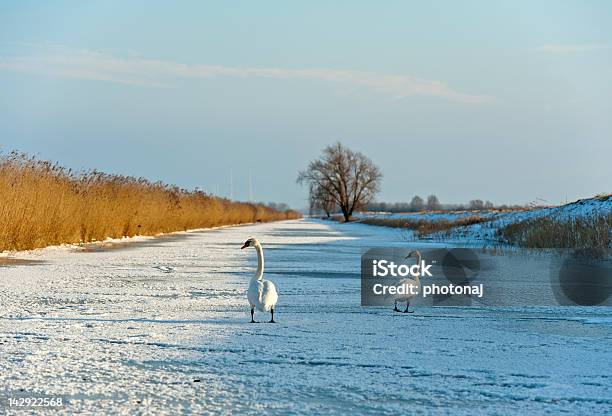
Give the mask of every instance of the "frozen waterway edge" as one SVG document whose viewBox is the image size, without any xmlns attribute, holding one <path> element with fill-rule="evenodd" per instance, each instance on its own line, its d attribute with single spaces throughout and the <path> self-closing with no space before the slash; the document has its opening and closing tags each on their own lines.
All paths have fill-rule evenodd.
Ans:
<svg viewBox="0 0 612 416">
<path fill-rule="evenodd" d="M 189 237 L 121 250 L 82 252 L 49 250 L 38 258 L 46 263 L 0 269 L 0 297 L 2 304 L 0 327 L 2 397 L 22 391 L 62 394 L 71 401 L 65 412 L 103 412 L 118 414 L 235 413 L 274 414 L 334 413 L 338 414 L 467 413 L 606 413 L 611 405 L 611 308 L 492 308 L 418 308 L 414 316 L 395 314 L 387 308 L 360 308 L 359 303 L 359 256 L 366 246 L 406 245 L 393 230 L 301 220 L 190 233 Z M 258 236 L 266 250 L 266 274 L 279 288 L 278 325 L 250 325 L 245 296 L 246 286 L 255 265 L 254 253 L 239 252 L 240 244 L 250 235 Z"/>
</svg>

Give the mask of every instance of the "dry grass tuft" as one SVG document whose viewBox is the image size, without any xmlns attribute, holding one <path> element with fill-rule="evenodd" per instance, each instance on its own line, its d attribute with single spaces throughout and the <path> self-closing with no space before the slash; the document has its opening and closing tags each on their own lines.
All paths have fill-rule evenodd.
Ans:
<svg viewBox="0 0 612 416">
<path fill-rule="evenodd" d="M 402 218 L 367 218 L 361 221 L 364 224 L 410 229 L 415 231 L 418 237 L 424 237 L 432 233 L 448 231 L 456 227 L 461 227 L 490 221 L 495 218 L 489 217 L 483 217 L 476 215 L 458 218 L 451 221 L 444 219 L 439 219 L 435 221 L 422 219 Z"/>
<path fill-rule="evenodd" d="M 508 243 L 522 247 L 543 249 L 547 248 L 598 249 L 608 250 L 612 245 L 611 237 L 612 223 L 612 213 L 590 217 L 567 219 L 558 219 L 547 217 L 526 220 L 518 223 L 508 225 L 498 231 L 501 238 Z"/>
<path fill-rule="evenodd" d="M 239 203 L 216 197 L 197 191 L 189 191 L 158 182 L 153 183 L 145 179 L 109 174 L 93 171 L 76 173 L 50 162 L 38 160 L 18 153 L 0 156 L 0 250 L 24 250 L 65 243 L 81 243 L 137 235 L 155 235 L 161 233 L 226 225 L 298 218 L 300 214 L 294 211 L 280 212 L 260 204 Z"/>
</svg>

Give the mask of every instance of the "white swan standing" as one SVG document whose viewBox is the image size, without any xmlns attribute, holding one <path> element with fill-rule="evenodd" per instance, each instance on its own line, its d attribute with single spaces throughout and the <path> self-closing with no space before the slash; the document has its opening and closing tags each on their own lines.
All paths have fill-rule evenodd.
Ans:
<svg viewBox="0 0 612 416">
<path fill-rule="evenodd" d="M 397 301 L 404 301 L 407 303 L 405 308 L 404 313 L 412 313 L 415 311 L 410 311 L 409 307 L 411 299 L 419 295 L 416 293 L 411 293 L 410 286 L 417 289 L 412 290 L 415 292 L 420 292 L 420 279 L 418 274 L 415 278 L 407 278 L 403 279 L 399 282 L 398 286 L 405 286 L 406 288 L 405 294 L 397 295 L 394 297 L 395 303 L 394 311 L 401 312 L 397 306 Z M 405 258 L 407 259 L 413 256 L 417 257 L 416 258 L 416 264 L 421 265 L 421 260 L 422 260 L 420 252 L 415 250 L 409 253 Z"/>
<path fill-rule="evenodd" d="M 254 310 L 256 309 L 262 312 L 266 311 L 271 311 L 271 319 L 270 323 L 275 323 L 274 318 L 274 308 L 278 300 L 278 295 L 275 286 L 271 281 L 263 279 L 264 263 L 263 249 L 258 240 L 254 238 L 249 238 L 240 249 L 254 247 L 257 253 L 258 263 L 257 271 L 250 281 L 247 293 L 247 298 L 251 308 L 251 323 L 255 323 L 254 318 Z"/>
</svg>

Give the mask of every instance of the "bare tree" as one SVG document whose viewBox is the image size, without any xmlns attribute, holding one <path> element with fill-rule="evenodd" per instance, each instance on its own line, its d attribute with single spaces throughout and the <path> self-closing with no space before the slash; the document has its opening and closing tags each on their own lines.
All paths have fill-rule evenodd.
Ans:
<svg viewBox="0 0 612 416">
<path fill-rule="evenodd" d="M 283 203 L 270 202 L 266 204 L 266 205 L 271 208 L 282 212 L 290 210 L 289 204 Z"/>
<path fill-rule="evenodd" d="M 320 158 L 311 162 L 306 170 L 299 172 L 297 182 L 301 184 L 308 183 L 310 192 L 316 191 L 322 192 L 332 200 L 342 211 L 345 221 L 349 221 L 354 211 L 371 202 L 379 189 L 382 175 L 378 167 L 367 157 L 359 152 L 354 152 L 338 142 L 333 145 L 329 146 L 324 149 Z"/>
<path fill-rule="evenodd" d="M 424 206 L 424 202 L 422 198 L 420 196 L 416 195 L 412 198 L 412 199 L 410 203 L 410 209 L 413 211 L 419 211 L 423 210 Z"/>
<path fill-rule="evenodd" d="M 437 196 L 432 194 L 428 196 L 427 201 L 427 209 L 432 211 L 439 210 L 441 209 L 441 205 Z"/>
<path fill-rule="evenodd" d="M 482 210 L 484 207 L 484 203 L 482 200 L 478 199 L 474 200 L 469 201 L 469 208 L 473 210 Z"/>
<path fill-rule="evenodd" d="M 323 188 L 311 183 L 309 193 L 309 209 L 311 214 L 315 211 L 323 211 L 329 219 L 331 213 L 335 207 L 335 203 L 333 197 L 327 192 Z"/>
</svg>

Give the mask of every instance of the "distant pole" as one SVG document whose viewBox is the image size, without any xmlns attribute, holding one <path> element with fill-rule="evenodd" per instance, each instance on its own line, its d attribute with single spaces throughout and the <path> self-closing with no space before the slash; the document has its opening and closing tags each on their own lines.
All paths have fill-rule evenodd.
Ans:
<svg viewBox="0 0 612 416">
<path fill-rule="evenodd" d="M 230 192 L 229 199 L 232 200 L 233 200 L 233 173 L 231 168 L 230 171 Z"/>
<path fill-rule="evenodd" d="M 249 195 L 248 197 L 250 202 L 252 202 L 253 198 L 252 191 L 252 170 L 253 169 L 249 168 Z"/>
</svg>

